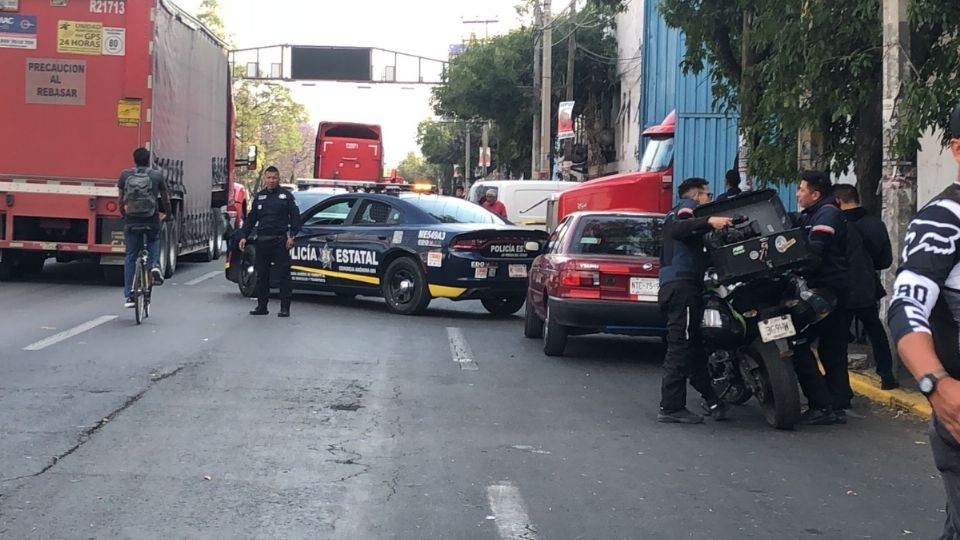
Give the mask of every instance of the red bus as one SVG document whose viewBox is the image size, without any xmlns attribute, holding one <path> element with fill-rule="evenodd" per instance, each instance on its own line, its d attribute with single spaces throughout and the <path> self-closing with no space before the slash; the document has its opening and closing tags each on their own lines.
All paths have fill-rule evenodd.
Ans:
<svg viewBox="0 0 960 540">
<path fill-rule="evenodd" d="M 334 180 L 381 181 L 384 168 L 383 161 L 382 131 L 379 125 L 338 122 L 320 122 L 318 129 L 315 156 L 314 178 Z"/>
</svg>

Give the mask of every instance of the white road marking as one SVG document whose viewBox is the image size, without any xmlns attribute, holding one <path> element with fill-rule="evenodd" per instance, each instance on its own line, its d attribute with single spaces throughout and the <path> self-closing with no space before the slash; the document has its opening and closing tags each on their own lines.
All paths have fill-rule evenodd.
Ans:
<svg viewBox="0 0 960 540">
<path fill-rule="evenodd" d="M 115 315 L 105 315 L 97 318 L 56 334 L 34 343 L 24 348 L 25 351 L 38 351 L 65 340 L 94 328 L 119 317 Z"/>
<path fill-rule="evenodd" d="M 473 359 L 473 354 L 460 329 L 456 327 L 447 327 L 448 337 L 453 361 L 458 363 L 462 370 L 478 370 L 478 366 Z"/>
<path fill-rule="evenodd" d="M 530 521 L 521 496 L 518 489 L 509 482 L 502 482 L 487 487 L 487 494 L 489 503 L 501 540 L 537 540 L 537 534 Z"/>
<path fill-rule="evenodd" d="M 189 281 L 185 282 L 184 285 L 189 286 L 196 285 L 204 281 L 222 274 L 223 273 L 222 269 L 217 271 L 213 271 L 208 273 Z"/>
</svg>

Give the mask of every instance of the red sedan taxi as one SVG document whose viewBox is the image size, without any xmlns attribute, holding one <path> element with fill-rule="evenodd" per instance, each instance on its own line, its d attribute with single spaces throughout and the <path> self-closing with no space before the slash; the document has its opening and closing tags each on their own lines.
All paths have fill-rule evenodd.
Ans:
<svg viewBox="0 0 960 540">
<path fill-rule="evenodd" d="M 568 336 L 601 333 L 647 336 L 662 336 L 666 334 L 666 324 L 657 302 L 659 287 L 658 276 L 664 214 L 623 211 L 595 211 L 569 214 L 555 229 L 543 254 L 537 257 L 531 267 L 526 301 L 524 335 L 529 338 L 542 338 L 545 355 L 563 355 Z"/>
</svg>

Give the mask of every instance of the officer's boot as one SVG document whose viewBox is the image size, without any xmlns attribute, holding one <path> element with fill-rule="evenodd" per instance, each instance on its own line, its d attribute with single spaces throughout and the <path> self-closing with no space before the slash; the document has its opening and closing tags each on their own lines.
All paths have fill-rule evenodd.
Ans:
<svg viewBox="0 0 960 540">
<path fill-rule="evenodd" d="M 290 301 L 288 300 L 286 301 L 281 301 L 281 307 L 277 317 L 290 317 Z"/>
<path fill-rule="evenodd" d="M 253 310 L 249 311 L 250 315 L 267 315 L 269 312 L 266 304 L 262 304 L 258 303 L 257 307 Z"/>
</svg>

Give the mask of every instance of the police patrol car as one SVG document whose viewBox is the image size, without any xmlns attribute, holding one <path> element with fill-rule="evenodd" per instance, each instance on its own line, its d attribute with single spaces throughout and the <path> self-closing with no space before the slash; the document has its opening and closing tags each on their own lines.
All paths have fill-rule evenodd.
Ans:
<svg viewBox="0 0 960 540">
<path fill-rule="evenodd" d="M 334 195 L 305 209 L 301 192 L 295 192 L 301 207 L 302 229 L 290 251 L 292 261 L 291 272 L 294 289 L 332 292 L 342 297 L 365 296 L 383 296 L 392 312 L 411 315 L 423 313 L 433 298 L 448 298 L 456 301 L 479 299 L 487 310 L 496 315 L 513 314 L 521 308 L 525 299 L 528 270 L 533 260 L 542 250 L 548 238 L 545 232 L 514 226 L 479 206 L 457 198 L 425 193 L 409 192 L 392 194 L 354 193 Z M 253 254 L 250 247 L 243 255 L 234 247 L 228 265 L 227 278 L 240 284 L 241 294 L 253 295 Z"/>
</svg>

